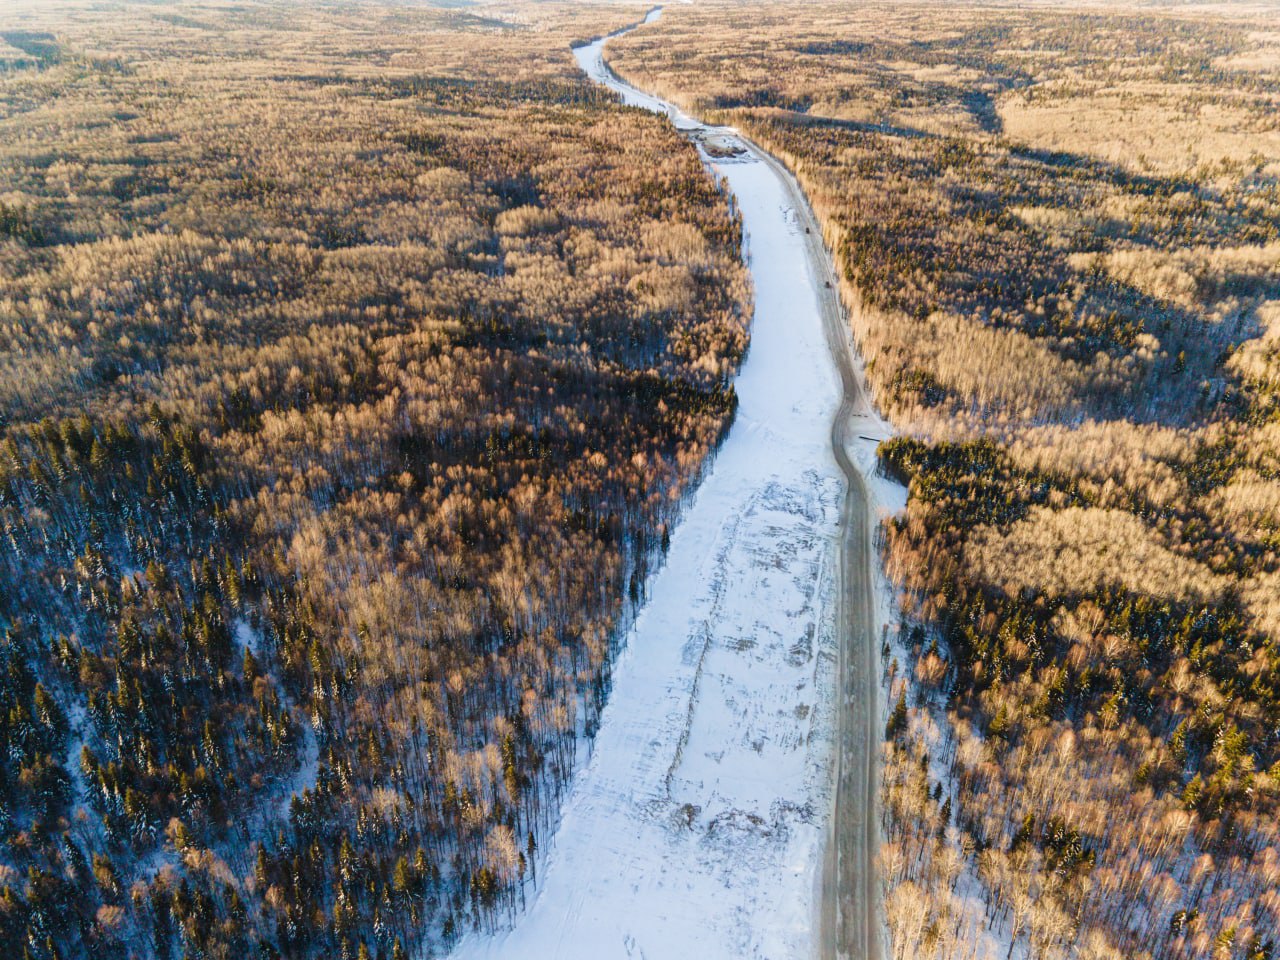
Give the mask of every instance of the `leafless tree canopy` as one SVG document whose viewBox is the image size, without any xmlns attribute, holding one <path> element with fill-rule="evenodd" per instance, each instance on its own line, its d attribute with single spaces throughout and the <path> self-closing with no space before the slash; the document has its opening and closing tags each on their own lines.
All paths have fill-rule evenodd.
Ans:
<svg viewBox="0 0 1280 960">
<path fill-rule="evenodd" d="M 623 108 L 576 73 L 569 44 L 632 20 L 628 10 L 528 6 L 514 13 L 404 5 L 40 3 L 6 7 L 0 27 L 0 919 L 0 952 L 17 957 L 398 957 L 438 950 L 467 927 L 498 924 L 524 898 L 583 735 L 592 733 L 609 686 L 611 657 L 682 503 L 734 414 L 731 378 L 744 351 L 749 303 L 737 218 L 688 145 L 659 118 Z"/>
</svg>

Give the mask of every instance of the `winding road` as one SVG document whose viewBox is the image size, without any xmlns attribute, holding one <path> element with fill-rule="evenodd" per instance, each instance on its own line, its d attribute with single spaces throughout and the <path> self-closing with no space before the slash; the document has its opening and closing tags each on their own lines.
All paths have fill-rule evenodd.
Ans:
<svg viewBox="0 0 1280 960">
<path fill-rule="evenodd" d="M 831 360 L 838 373 L 842 394 L 830 431 L 832 452 L 847 482 L 842 508 L 836 619 L 839 639 L 833 761 L 833 798 L 823 857 L 816 951 L 824 958 L 860 958 L 880 960 L 885 951 L 877 865 L 880 831 L 877 811 L 882 720 L 878 702 L 881 672 L 874 584 L 876 559 L 871 491 L 854 451 L 859 437 L 887 435 L 888 429 L 869 400 L 840 298 L 832 258 L 823 243 L 821 229 L 798 182 L 785 165 L 736 130 L 704 124 L 671 104 L 636 88 L 617 76 L 603 58 L 604 39 L 577 50 L 579 63 L 592 79 L 620 93 L 626 103 L 666 114 L 680 132 L 704 148 L 712 145 L 716 156 L 738 149 L 767 164 L 782 185 L 805 232 L 807 254 Z M 641 23 L 610 35 L 616 37 L 658 18 L 662 8 L 656 8 Z"/>
</svg>

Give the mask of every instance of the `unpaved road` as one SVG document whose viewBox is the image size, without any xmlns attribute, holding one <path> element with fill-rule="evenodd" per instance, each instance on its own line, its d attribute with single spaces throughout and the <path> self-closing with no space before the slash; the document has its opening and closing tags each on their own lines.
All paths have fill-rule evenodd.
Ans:
<svg viewBox="0 0 1280 960">
<path fill-rule="evenodd" d="M 834 797 L 823 867 L 820 943 L 822 956 L 881 960 L 883 939 L 879 908 L 880 890 L 877 869 L 880 830 L 878 813 L 879 755 L 882 736 L 878 698 L 881 675 L 874 589 L 875 552 L 869 493 L 864 476 L 849 452 L 858 435 L 874 435 L 884 428 L 867 397 L 860 373 L 856 368 L 849 329 L 839 300 L 833 266 L 811 208 L 791 173 L 771 156 L 767 161 L 788 184 L 807 235 L 813 276 L 826 278 L 819 295 L 830 353 L 841 378 L 843 398 L 831 428 L 832 450 L 849 486 L 842 511 L 837 619 L 842 629 L 836 688 L 842 698 L 836 711 L 837 725 L 833 763 Z"/>
<path fill-rule="evenodd" d="M 833 759 L 833 800 L 822 869 L 818 951 L 820 957 L 882 960 L 884 942 L 877 863 L 880 835 L 878 812 L 879 757 L 883 731 L 878 701 L 881 672 L 874 583 L 876 558 L 870 493 L 866 479 L 850 451 L 859 436 L 882 436 L 887 430 L 867 397 L 838 290 L 832 259 L 822 241 L 822 233 L 805 195 L 786 166 L 737 131 L 705 125 L 670 104 L 629 85 L 601 60 L 599 70 L 587 70 L 592 78 L 626 94 L 628 101 L 668 115 L 679 130 L 697 143 L 719 147 L 735 141 L 766 163 L 784 186 L 805 232 L 810 271 L 821 310 L 828 347 L 842 386 L 842 400 L 831 426 L 831 449 L 848 485 L 841 516 L 840 573 L 836 619 L 840 635 L 836 685 L 836 726 Z M 643 22 L 652 22 L 661 10 L 653 10 Z"/>
<path fill-rule="evenodd" d="M 839 296 L 832 258 L 822 242 L 820 228 L 807 200 L 791 172 L 777 159 L 752 143 L 753 148 L 786 185 L 806 234 L 812 276 L 822 285 L 817 291 L 831 357 L 839 372 L 843 399 L 830 427 L 832 450 L 849 486 L 842 509 L 837 620 L 842 628 L 836 687 L 839 698 L 833 762 L 834 799 L 824 855 L 819 947 L 821 957 L 881 960 L 883 945 L 877 861 L 880 833 L 878 812 L 879 758 L 882 731 L 878 699 L 881 673 L 874 587 L 875 553 L 870 493 L 865 478 L 850 452 L 859 435 L 878 435 L 885 429 L 867 396 L 860 371 L 855 366 L 855 350 Z"/>
</svg>

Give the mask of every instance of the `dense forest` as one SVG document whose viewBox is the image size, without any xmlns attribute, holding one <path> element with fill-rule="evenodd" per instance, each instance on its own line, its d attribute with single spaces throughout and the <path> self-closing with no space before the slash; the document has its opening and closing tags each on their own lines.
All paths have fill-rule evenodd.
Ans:
<svg viewBox="0 0 1280 960">
<path fill-rule="evenodd" d="M 1273 10 L 1141 9 L 1124 16 L 1092 9 L 804 5 L 682 8 L 610 45 L 609 60 L 622 75 L 707 119 L 735 124 L 795 169 L 820 216 L 876 399 L 902 434 L 881 447 L 883 468 L 910 485 L 908 510 L 884 530 L 886 567 L 903 596 L 902 635 L 885 649 L 890 690 L 883 783 L 885 904 L 895 956 L 1263 959 L 1280 955 L 1280 252 L 1280 49 Z"/>
<path fill-rule="evenodd" d="M 659 118 L 622 107 L 576 73 L 569 44 L 635 18 L 629 11 L 537 6 L 504 21 L 473 10 L 398 5 L 38 3 L 6 7 L 0 39 L 0 953 L 17 959 L 435 956 L 467 928 L 493 928 L 523 903 L 565 786 L 609 688 L 611 657 L 683 501 L 734 416 L 731 377 L 744 352 L 750 304 L 737 217 L 690 147 Z"/>
</svg>

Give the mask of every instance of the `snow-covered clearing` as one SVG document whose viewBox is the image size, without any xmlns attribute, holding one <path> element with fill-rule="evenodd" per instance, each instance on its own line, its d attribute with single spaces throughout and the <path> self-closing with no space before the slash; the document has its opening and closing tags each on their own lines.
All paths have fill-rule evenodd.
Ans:
<svg viewBox="0 0 1280 960">
<path fill-rule="evenodd" d="M 315 788 L 319 771 L 319 747 L 315 730 L 307 717 L 297 710 L 292 698 L 282 688 L 280 695 L 285 705 L 303 721 L 299 726 L 301 738 L 297 769 L 292 772 L 281 771 L 279 780 L 273 787 L 277 799 L 275 804 L 263 810 L 260 820 L 256 817 L 242 823 L 243 835 L 247 838 L 269 827 L 275 816 L 288 816 L 291 799 Z M 241 658 L 246 650 L 260 656 L 263 644 L 262 633 L 245 619 L 237 619 L 233 624 L 233 637 L 237 650 L 237 659 Z"/>
<path fill-rule="evenodd" d="M 736 381 L 740 405 L 736 422 L 673 537 L 665 565 L 650 584 L 649 597 L 627 640 L 589 762 L 577 774 L 533 898 L 513 929 L 493 936 L 469 934 L 454 956 L 543 958 L 796 957 L 812 954 L 822 845 L 829 804 L 835 638 L 832 621 L 837 525 L 844 486 L 830 448 L 831 420 L 841 397 L 828 351 L 803 236 L 783 185 L 771 168 L 749 155 L 711 163 L 735 195 L 743 215 L 756 296 L 751 349 Z M 599 43 L 577 51 L 585 69 L 598 76 Z"/>
</svg>

